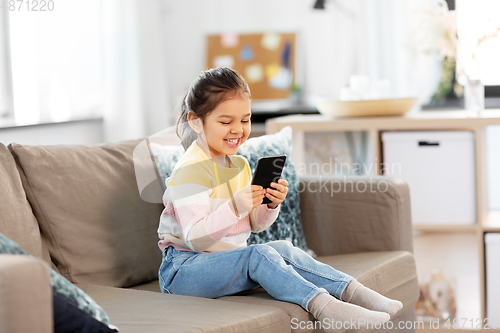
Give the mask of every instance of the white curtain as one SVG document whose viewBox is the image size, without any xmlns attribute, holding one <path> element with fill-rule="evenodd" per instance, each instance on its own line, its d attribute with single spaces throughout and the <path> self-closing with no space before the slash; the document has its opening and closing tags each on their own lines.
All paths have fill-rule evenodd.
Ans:
<svg viewBox="0 0 500 333">
<path fill-rule="evenodd" d="M 407 1 L 389 0 L 362 0 L 362 12 L 363 32 L 358 41 L 362 72 L 374 79 L 387 79 L 391 82 L 392 92 L 399 97 L 414 96 L 419 96 L 419 105 L 428 103 L 436 89 L 439 82 L 441 69 L 439 61 L 432 55 L 425 55 L 418 50 L 412 39 L 418 28 L 415 18 L 416 12 L 426 6 L 432 6 L 433 0 L 411 0 Z"/>
<path fill-rule="evenodd" d="M 146 137 L 170 125 L 170 112 L 168 100 L 166 73 L 166 61 L 164 44 L 162 0 L 105 0 L 103 4 L 104 59 L 104 140 L 108 142 Z"/>
</svg>

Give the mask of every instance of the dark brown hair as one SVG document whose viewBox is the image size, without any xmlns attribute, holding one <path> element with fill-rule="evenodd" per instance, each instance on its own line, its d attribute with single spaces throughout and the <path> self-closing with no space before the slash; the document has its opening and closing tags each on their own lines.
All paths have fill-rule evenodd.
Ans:
<svg viewBox="0 0 500 333">
<path fill-rule="evenodd" d="M 242 76 L 234 70 L 226 67 L 218 67 L 203 71 L 197 79 L 192 82 L 188 91 L 184 98 L 181 108 L 181 114 L 177 122 L 177 133 L 185 150 L 186 150 L 198 136 L 189 125 L 188 120 L 188 113 L 192 111 L 203 121 L 218 105 L 224 101 L 234 98 L 238 94 L 245 94 L 251 99 L 250 91 L 246 82 Z"/>
</svg>

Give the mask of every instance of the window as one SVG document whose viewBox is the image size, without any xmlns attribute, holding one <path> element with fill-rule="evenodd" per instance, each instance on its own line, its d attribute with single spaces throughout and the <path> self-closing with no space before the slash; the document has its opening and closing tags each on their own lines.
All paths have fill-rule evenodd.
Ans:
<svg viewBox="0 0 500 333">
<path fill-rule="evenodd" d="M 460 40 L 461 41 L 458 50 L 458 57 L 463 66 L 467 67 L 470 73 L 480 77 L 485 86 L 500 86 L 500 67 L 497 60 L 500 59 L 500 15 L 500 1 L 496 0 L 477 0 L 473 1 L 465 0 L 456 0 L 457 20 L 457 28 Z M 492 36 L 481 42 L 480 41 L 483 36 Z"/>
<path fill-rule="evenodd" d="M 16 0 L 13 8 L 2 8 L 3 15 L 2 25 L 4 29 L 0 31 L 0 38 L 3 48 L 0 53 L 0 71 L 2 78 L 0 84 L 0 113 L 13 116 L 16 124 L 24 124 L 55 121 L 61 121 L 101 115 L 103 102 L 102 93 L 103 85 L 102 80 L 103 66 L 102 53 L 101 0 L 77 0 L 51 1 L 53 6 L 42 11 L 34 6 L 39 1 L 27 0 Z"/>
<path fill-rule="evenodd" d="M 8 36 L 7 32 L 8 26 L 7 20 L 8 16 L 6 11 L 0 8 L 0 119 L 5 118 L 12 118 L 11 89 L 11 78 L 10 74 L 8 48 L 7 50 L 8 40 Z"/>
</svg>

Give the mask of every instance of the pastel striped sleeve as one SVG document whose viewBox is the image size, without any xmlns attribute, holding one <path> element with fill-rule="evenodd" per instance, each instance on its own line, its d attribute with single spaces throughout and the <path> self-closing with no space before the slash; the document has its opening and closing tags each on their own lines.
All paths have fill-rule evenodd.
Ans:
<svg viewBox="0 0 500 333">
<path fill-rule="evenodd" d="M 266 229 L 273 224 L 277 217 L 278 217 L 281 205 L 278 205 L 275 209 L 268 208 L 267 204 L 263 204 L 255 208 L 251 211 L 249 215 L 251 227 L 252 232 L 257 233 L 262 231 Z"/>
<path fill-rule="evenodd" d="M 227 202 L 218 207 L 215 211 L 211 212 L 210 197 L 214 185 L 210 173 L 202 167 L 193 168 L 185 167 L 179 169 L 169 180 L 167 190 L 164 197 L 165 208 L 164 213 L 170 215 L 181 230 L 184 241 L 189 248 L 196 252 L 201 252 L 206 250 L 227 235 L 240 218 L 234 215 Z"/>
</svg>

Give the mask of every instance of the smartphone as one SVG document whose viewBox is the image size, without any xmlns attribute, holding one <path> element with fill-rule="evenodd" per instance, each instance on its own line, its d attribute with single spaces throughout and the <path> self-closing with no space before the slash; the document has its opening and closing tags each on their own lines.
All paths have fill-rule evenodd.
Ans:
<svg viewBox="0 0 500 333">
<path fill-rule="evenodd" d="M 261 185 L 264 189 L 271 188 L 271 182 L 277 183 L 281 176 L 282 172 L 286 159 L 286 154 L 282 154 L 278 155 L 264 156 L 258 159 L 254 174 L 252 180 L 251 185 Z M 267 204 L 272 202 L 266 197 L 264 197 L 262 204 Z"/>
</svg>

